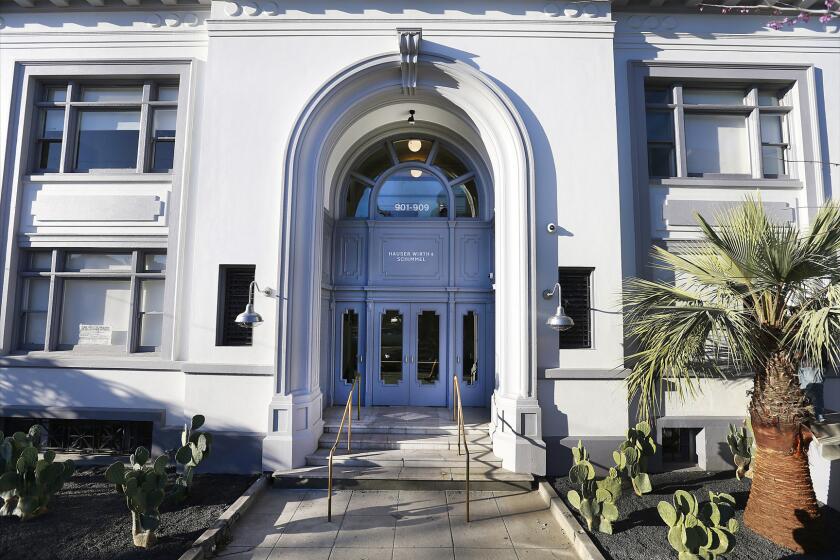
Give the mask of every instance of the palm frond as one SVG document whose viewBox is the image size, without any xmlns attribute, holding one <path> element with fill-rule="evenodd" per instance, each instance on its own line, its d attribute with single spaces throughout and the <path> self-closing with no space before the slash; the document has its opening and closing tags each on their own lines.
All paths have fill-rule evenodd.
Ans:
<svg viewBox="0 0 840 560">
<path fill-rule="evenodd" d="M 804 360 L 820 368 L 824 366 L 826 361 L 832 364 L 840 364 L 840 283 L 828 284 L 820 293 L 822 296 L 813 298 L 790 317 L 782 343 L 789 346 L 796 353 L 802 356 Z"/>
<path fill-rule="evenodd" d="M 741 365 L 754 363 L 758 358 L 757 351 L 760 347 L 755 340 L 756 329 L 751 317 L 737 301 L 716 290 L 693 290 L 641 279 L 631 279 L 625 284 L 624 299 L 626 310 L 625 320 L 628 334 L 639 346 L 639 351 L 629 357 L 632 367 L 626 383 L 630 394 L 639 398 L 639 417 L 648 418 L 658 408 L 663 379 L 673 380 L 679 397 L 696 396 L 696 376 L 710 374 L 722 376 L 727 372 L 718 359 L 725 358 L 728 366 L 737 368 Z"/>
</svg>

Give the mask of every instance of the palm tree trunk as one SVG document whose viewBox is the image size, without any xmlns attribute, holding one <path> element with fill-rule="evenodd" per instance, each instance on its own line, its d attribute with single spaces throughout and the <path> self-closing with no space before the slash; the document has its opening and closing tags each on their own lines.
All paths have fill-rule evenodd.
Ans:
<svg viewBox="0 0 840 560">
<path fill-rule="evenodd" d="M 751 490 L 744 516 L 745 525 L 755 532 L 777 544 L 795 551 L 808 552 L 819 550 L 823 544 L 823 527 L 810 474 L 807 454 L 812 435 L 803 422 L 807 417 L 807 402 L 798 384 L 796 363 L 785 353 L 776 353 L 769 359 L 764 371 L 757 375 L 750 405 L 750 411 L 756 446 Z"/>
</svg>

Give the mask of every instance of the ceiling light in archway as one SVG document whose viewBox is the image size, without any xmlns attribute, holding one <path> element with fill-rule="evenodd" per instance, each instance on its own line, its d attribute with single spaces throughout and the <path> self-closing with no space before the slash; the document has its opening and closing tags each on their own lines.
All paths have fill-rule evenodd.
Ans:
<svg viewBox="0 0 840 560">
<path fill-rule="evenodd" d="M 422 176 L 422 170 L 418 169 L 411 169 L 410 172 L 411 176 L 415 178 L 418 178 Z"/>
<path fill-rule="evenodd" d="M 415 153 L 420 151 L 422 148 L 422 144 L 421 140 L 417 139 L 410 139 L 408 142 L 408 148 L 410 151 Z"/>
</svg>

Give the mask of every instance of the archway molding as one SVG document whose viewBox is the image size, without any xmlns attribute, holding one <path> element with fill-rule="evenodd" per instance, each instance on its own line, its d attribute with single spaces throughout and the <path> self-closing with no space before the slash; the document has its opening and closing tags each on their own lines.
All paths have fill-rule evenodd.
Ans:
<svg viewBox="0 0 840 560">
<path fill-rule="evenodd" d="M 365 124 L 370 127 L 402 126 L 409 106 L 427 106 L 430 116 L 439 113 L 464 122 L 465 133 L 481 143 L 473 146 L 482 153 L 495 191 L 495 263 L 496 385 L 491 404 L 493 447 L 506 469 L 541 474 L 545 469 L 545 447 L 541 439 L 541 416 L 536 397 L 535 337 L 534 228 L 534 174 L 533 153 L 525 126 L 513 103 L 489 77 L 468 64 L 437 55 L 420 55 L 417 95 L 406 98 L 400 94 L 400 55 L 394 52 L 365 59 L 337 73 L 314 94 L 298 117 L 287 144 L 283 169 L 282 226 L 279 260 L 276 376 L 263 452 L 264 469 L 291 468 L 304 465 L 306 455 L 315 450 L 323 428 L 323 396 L 319 385 L 321 362 L 321 291 L 324 197 L 330 195 L 347 141 L 347 131 L 382 107 L 393 112 L 379 111 L 382 122 Z"/>
</svg>

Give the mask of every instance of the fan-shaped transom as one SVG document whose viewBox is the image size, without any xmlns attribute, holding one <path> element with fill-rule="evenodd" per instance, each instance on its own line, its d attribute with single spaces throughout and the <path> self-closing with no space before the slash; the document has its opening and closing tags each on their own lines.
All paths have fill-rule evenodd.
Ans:
<svg viewBox="0 0 840 560">
<path fill-rule="evenodd" d="M 351 168 L 347 181 L 343 217 L 348 218 L 373 219 L 455 219 L 480 217 L 479 190 L 476 173 L 454 149 L 437 139 L 419 136 L 403 136 L 382 141 L 363 154 Z"/>
</svg>

